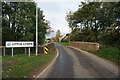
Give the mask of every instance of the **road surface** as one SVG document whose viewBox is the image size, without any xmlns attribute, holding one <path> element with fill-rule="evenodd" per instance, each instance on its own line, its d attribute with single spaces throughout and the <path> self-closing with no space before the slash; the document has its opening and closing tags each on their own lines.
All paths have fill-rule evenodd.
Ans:
<svg viewBox="0 0 120 80">
<path fill-rule="evenodd" d="M 45 71 L 43 71 L 45 72 L 38 77 L 41 78 L 117 78 L 118 76 L 118 68 L 112 64 L 108 62 L 107 62 L 102 59 L 91 54 L 82 52 L 73 48 L 72 48 L 65 46 L 55 43 L 55 45 L 59 52 L 59 56 L 58 57 L 52 66 L 51 66 Z"/>
</svg>

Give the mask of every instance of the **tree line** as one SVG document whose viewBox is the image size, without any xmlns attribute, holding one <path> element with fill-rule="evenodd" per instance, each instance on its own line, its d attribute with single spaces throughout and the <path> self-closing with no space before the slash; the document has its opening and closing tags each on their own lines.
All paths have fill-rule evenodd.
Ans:
<svg viewBox="0 0 120 80">
<path fill-rule="evenodd" d="M 79 4 L 79 9 L 77 11 L 73 12 L 71 11 L 67 13 L 66 19 L 69 25 L 69 26 L 72 30 L 71 35 L 70 34 L 71 41 L 84 41 L 93 42 L 97 42 L 104 45 L 119 47 L 120 49 L 119 45 L 120 41 L 120 21 L 119 23 L 120 19 L 119 15 L 120 13 L 120 3 L 118 2 L 81 2 L 80 6 Z"/>
<path fill-rule="evenodd" d="M 35 42 L 36 38 L 36 3 L 34 2 L 2 2 L 2 45 L 5 45 L 5 41 L 33 41 Z M 43 44 L 43 43 L 45 39 L 45 34 L 47 34 L 47 30 L 51 27 L 49 26 L 48 25 L 47 20 L 44 19 L 43 11 L 39 8 L 38 9 L 38 42 L 39 44 Z"/>
</svg>

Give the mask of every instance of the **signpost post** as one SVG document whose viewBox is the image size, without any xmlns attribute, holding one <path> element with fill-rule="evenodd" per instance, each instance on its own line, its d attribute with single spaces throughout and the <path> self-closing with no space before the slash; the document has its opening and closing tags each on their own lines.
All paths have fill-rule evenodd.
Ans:
<svg viewBox="0 0 120 80">
<path fill-rule="evenodd" d="M 29 58 L 30 56 L 30 46 L 29 48 Z"/>
<path fill-rule="evenodd" d="M 13 46 L 12 48 L 12 58 L 13 56 Z"/>
<path fill-rule="evenodd" d="M 13 48 L 20 47 L 26 47 L 24 48 L 29 47 L 29 58 L 30 56 L 30 47 L 34 47 L 34 42 L 32 41 L 6 41 L 6 47 L 8 48 L 12 48 L 12 58 L 13 56 Z"/>
</svg>

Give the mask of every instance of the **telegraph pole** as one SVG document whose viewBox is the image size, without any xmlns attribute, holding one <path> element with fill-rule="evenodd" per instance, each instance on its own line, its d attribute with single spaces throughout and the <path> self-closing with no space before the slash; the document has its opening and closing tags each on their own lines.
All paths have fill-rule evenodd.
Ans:
<svg viewBox="0 0 120 80">
<path fill-rule="evenodd" d="M 39 1 L 36 0 L 36 57 L 38 54 L 38 13 L 37 2 Z"/>
</svg>

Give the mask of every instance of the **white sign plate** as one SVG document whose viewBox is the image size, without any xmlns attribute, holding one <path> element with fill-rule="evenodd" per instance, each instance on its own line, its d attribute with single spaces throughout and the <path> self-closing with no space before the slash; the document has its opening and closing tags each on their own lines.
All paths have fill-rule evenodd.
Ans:
<svg viewBox="0 0 120 80">
<path fill-rule="evenodd" d="M 6 47 L 10 48 L 13 47 L 33 47 L 34 46 L 34 42 L 32 41 L 6 41 Z"/>
</svg>

